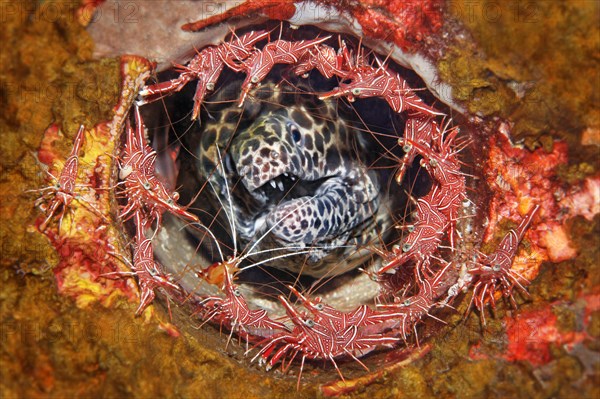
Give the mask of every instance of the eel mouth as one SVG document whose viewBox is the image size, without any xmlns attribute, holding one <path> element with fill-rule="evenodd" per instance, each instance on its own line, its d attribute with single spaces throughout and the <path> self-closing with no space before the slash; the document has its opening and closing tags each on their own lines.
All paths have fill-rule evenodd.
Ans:
<svg viewBox="0 0 600 399">
<path fill-rule="evenodd" d="M 246 238 L 250 243 L 264 241 L 258 248 L 273 247 L 281 247 L 281 251 L 270 251 L 264 256 L 252 256 L 253 261 L 260 261 L 272 257 L 291 255 L 294 262 L 310 264 L 315 264 L 322 260 L 317 254 L 321 252 L 309 251 L 306 255 L 292 256 L 293 250 L 284 250 L 285 247 L 297 250 L 304 246 L 319 246 L 323 244 L 317 241 L 309 245 L 299 240 L 290 240 L 286 234 L 281 234 L 278 228 L 281 223 L 285 223 L 286 219 L 301 218 L 306 211 L 303 205 L 308 205 L 311 201 L 319 199 L 323 184 L 331 177 L 326 177 L 316 180 L 303 180 L 296 175 L 284 172 L 249 192 L 250 196 L 257 201 L 257 215 L 252 230 L 253 234 Z"/>
<path fill-rule="evenodd" d="M 314 180 L 305 179 L 300 173 L 296 173 L 296 168 L 290 163 L 286 164 L 279 162 L 275 166 L 271 160 L 270 170 L 265 173 L 254 173 L 250 172 L 250 167 L 246 166 L 236 166 L 234 158 L 230 151 L 223 156 L 223 169 L 225 174 L 232 182 L 241 182 L 246 191 L 259 203 L 267 209 L 281 205 L 286 201 L 302 197 L 311 196 L 315 196 L 319 188 L 329 177 L 325 177 Z M 236 183 L 236 189 L 239 190 L 240 185 Z M 271 171 L 277 170 L 276 175 Z M 259 166 L 254 170 L 260 170 Z"/>
<path fill-rule="evenodd" d="M 261 186 L 251 191 L 252 194 L 260 197 L 261 198 L 268 198 L 272 204 L 276 204 L 293 199 L 306 196 L 313 196 L 322 183 L 322 179 L 315 181 L 302 180 L 297 176 L 290 173 L 284 172 Z"/>
</svg>

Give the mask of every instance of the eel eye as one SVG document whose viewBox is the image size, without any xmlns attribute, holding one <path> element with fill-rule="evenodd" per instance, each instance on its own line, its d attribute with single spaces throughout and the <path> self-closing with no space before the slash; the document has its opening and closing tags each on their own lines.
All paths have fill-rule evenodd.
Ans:
<svg viewBox="0 0 600 399">
<path fill-rule="evenodd" d="M 288 131 L 291 135 L 295 143 L 299 144 L 302 140 L 302 136 L 296 124 L 295 124 L 291 122 L 287 122 L 286 126 Z"/>
</svg>

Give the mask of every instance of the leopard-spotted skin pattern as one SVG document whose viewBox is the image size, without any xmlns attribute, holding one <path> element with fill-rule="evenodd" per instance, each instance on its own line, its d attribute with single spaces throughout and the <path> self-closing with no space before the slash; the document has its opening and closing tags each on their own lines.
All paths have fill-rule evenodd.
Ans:
<svg viewBox="0 0 600 399">
<path fill-rule="evenodd" d="M 233 223 L 240 242 L 248 248 L 264 236 L 253 252 L 279 248 L 251 258 L 255 260 L 306 251 L 302 254 L 286 256 L 270 262 L 270 266 L 316 277 L 338 275 L 358 266 L 368 255 L 365 245 L 377 240 L 380 232 L 388 227 L 387 207 L 382 206 L 378 173 L 367 168 L 369 160 L 367 139 L 361 133 L 339 117 L 335 101 L 322 101 L 312 94 L 300 93 L 296 86 L 265 84 L 251 92 L 241 108 L 236 106 L 236 84 L 221 89 L 218 100 L 207 106 L 207 117 L 202 121 L 203 129 L 198 150 L 198 172 L 203 179 L 207 180 L 218 197 L 223 223 Z"/>
</svg>

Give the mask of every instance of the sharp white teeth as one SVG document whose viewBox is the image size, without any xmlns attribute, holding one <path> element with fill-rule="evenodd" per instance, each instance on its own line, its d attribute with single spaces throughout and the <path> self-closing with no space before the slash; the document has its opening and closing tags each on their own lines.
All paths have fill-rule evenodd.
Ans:
<svg viewBox="0 0 600 399">
<path fill-rule="evenodd" d="M 278 181 L 278 186 L 279 190 L 283 192 L 284 191 L 284 187 L 282 182 L 280 181 Z"/>
<path fill-rule="evenodd" d="M 270 183 L 273 188 L 277 188 L 276 185 L 275 181 L 274 180 L 270 180 Z"/>
<path fill-rule="evenodd" d="M 289 177 L 288 173 L 284 173 L 282 174 L 286 177 Z"/>
<path fill-rule="evenodd" d="M 291 180 L 294 181 L 296 180 L 296 177 L 295 176 L 291 176 Z"/>
</svg>

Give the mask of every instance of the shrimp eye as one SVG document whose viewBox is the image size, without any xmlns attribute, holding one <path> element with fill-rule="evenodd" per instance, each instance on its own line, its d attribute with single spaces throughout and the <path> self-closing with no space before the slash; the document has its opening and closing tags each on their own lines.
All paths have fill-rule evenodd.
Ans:
<svg viewBox="0 0 600 399">
<path fill-rule="evenodd" d="M 317 303 L 315 306 L 315 308 L 319 311 L 323 310 L 324 309 L 324 305 L 321 303 Z"/>
<path fill-rule="evenodd" d="M 296 124 L 295 124 L 291 122 L 287 122 L 287 126 L 286 126 L 288 131 L 291 135 L 294 142 L 296 143 L 300 143 L 302 139 L 302 136 Z"/>
<path fill-rule="evenodd" d="M 311 328 L 314 327 L 315 324 L 313 320 L 309 319 L 308 319 L 304 321 L 304 323 L 307 327 Z"/>
</svg>

